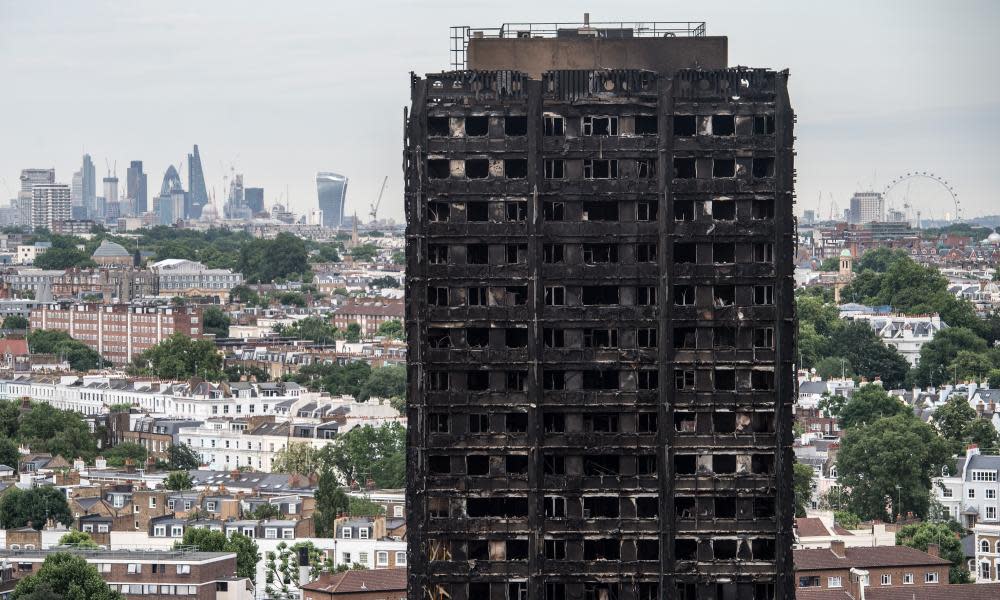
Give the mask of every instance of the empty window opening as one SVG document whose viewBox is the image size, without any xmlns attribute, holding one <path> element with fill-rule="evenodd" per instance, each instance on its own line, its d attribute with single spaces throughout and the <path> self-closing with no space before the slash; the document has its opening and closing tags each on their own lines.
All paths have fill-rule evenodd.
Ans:
<svg viewBox="0 0 1000 600">
<path fill-rule="evenodd" d="M 588 413 L 583 415 L 583 419 L 584 431 L 588 432 L 605 433 L 614 433 L 619 431 L 619 420 L 617 414 L 607 413 Z"/>
<path fill-rule="evenodd" d="M 428 179 L 445 179 L 450 177 L 450 161 L 446 159 L 428 159 L 427 164 Z"/>
<path fill-rule="evenodd" d="M 506 371 L 506 391 L 526 391 L 527 387 L 527 371 Z"/>
<path fill-rule="evenodd" d="M 693 306 L 695 303 L 695 287 L 690 285 L 676 285 L 673 287 L 674 295 L 674 304 L 678 306 Z"/>
<path fill-rule="evenodd" d="M 594 329 L 588 328 L 584 330 L 584 346 L 592 348 L 618 348 L 618 329 L 614 328 L 609 329 L 605 328 L 601 329 Z"/>
<path fill-rule="evenodd" d="M 653 390 L 658 388 L 658 371 L 649 369 L 651 370 L 640 370 L 637 374 L 637 389 L 642 390 Z"/>
<path fill-rule="evenodd" d="M 428 497 L 428 516 L 431 518 L 449 518 L 451 514 L 450 506 L 448 498 L 436 497 Z"/>
<path fill-rule="evenodd" d="M 752 173 L 754 178 L 765 178 L 774 176 L 774 158 L 768 157 L 755 158 L 752 159 Z"/>
<path fill-rule="evenodd" d="M 695 327 L 676 327 L 674 330 L 674 347 L 677 349 L 695 349 L 697 346 L 697 336 Z"/>
<path fill-rule="evenodd" d="M 563 179 L 565 176 L 565 161 L 562 159 L 548 159 L 544 161 L 544 177 L 547 179 Z"/>
<path fill-rule="evenodd" d="M 659 593 L 659 587 L 657 582 L 640 582 L 638 585 L 638 594 L 636 600 L 657 600 L 660 598 Z"/>
<path fill-rule="evenodd" d="M 466 471 L 467 475 L 488 475 L 490 460 L 488 455 L 471 454 L 466 456 Z"/>
<path fill-rule="evenodd" d="M 427 219 L 431 222 L 446 222 L 450 220 L 450 205 L 445 202 L 429 202 L 427 206 Z"/>
<path fill-rule="evenodd" d="M 653 348 L 657 347 L 657 329 L 653 328 L 639 328 L 636 333 L 637 337 L 637 347 L 642 348 Z"/>
<path fill-rule="evenodd" d="M 734 391 L 736 388 L 736 373 L 734 369 L 717 369 L 714 373 L 714 389 L 721 391 Z"/>
<path fill-rule="evenodd" d="M 637 422 L 636 431 L 640 433 L 654 433 L 657 431 L 658 415 L 652 412 L 641 412 L 637 414 Z"/>
<path fill-rule="evenodd" d="M 656 115 L 635 115 L 635 133 L 638 135 L 658 135 L 658 121 Z"/>
<path fill-rule="evenodd" d="M 465 173 L 467 178 L 472 179 L 481 179 L 489 177 L 489 159 L 465 159 Z"/>
<path fill-rule="evenodd" d="M 427 124 L 429 137 L 446 137 L 450 136 L 449 117 L 429 116 Z"/>
<path fill-rule="evenodd" d="M 765 327 L 763 328 L 754 328 L 754 348 L 774 348 L 774 327 Z"/>
<path fill-rule="evenodd" d="M 565 584 L 561 583 L 547 583 L 545 585 L 544 600 L 566 600 Z M 478 597 L 470 595 L 469 598 L 473 598 Z M 488 598 L 488 596 L 479 596 L 484 598 Z M 757 600 L 756 596 L 753 600 Z"/>
<path fill-rule="evenodd" d="M 681 200 L 674 203 L 674 217 L 675 221 L 683 222 L 684 221 L 695 221 L 695 202 L 690 200 Z"/>
<path fill-rule="evenodd" d="M 563 202 L 543 202 L 543 219 L 547 221 L 564 221 L 565 206 Z"/>
<path fill-rule="evenodd" d="M 565 517 L 566 513 L 566 500 L 564 497 L 554 496 L 546 496 L 544 499 L 544 513 L 546 517 L 555 518 Z"/>
<path fill-rule="evenodd" d="M 465 128 L 466 136 L 471 137 L 480 137 L 487 136 L 489 132 L 489 117 L 485 116 L 467 116 L 465 119 Z"/>
<path fill-rule="evenodd" d="M 774 219 L 774 204 L 773 200 L 767 199 L 765 200 L 754 200 L 752 203 L 751 217 L 755 220 Z"/>
<path fill-rule="evenodd" d="M 715 307 L 723 307 L 735 305 L 736 295 L 736 289 L 734 285 L 717 285 L 713 287 L 713 303 Z"/>
<path fill-rule="evenodd" d="M 512 179 L 522 179 L 527 177 L 528 167 L 527 159 L 504 159 L 504 171 L 505 177 Z"/>
<path fill-rule="evenodd" d="M 732 326 L 718 326 L 713 329 L 713 348 L 734 348 L 736 345 L 736 337 L 737 335 L 736 328 Z"/>
<path fill-rule="evenodd" d="M 566 540 L 554 540 L 544 539 L 545 558 L 555 560 L 566 560 Z"/>
<path fill-rule="evenodd" d="M 712 542 L 714 558 L 718 560 L 731 560 L 737 557 L 738 540 L 724 539 L 716 539 Z"/>
<path fill-rule="evenodd" d="M 695 433 L 697 429 L 697 416 L 695 412 L 678 411 L 674 411 L 674 425 L 675 431 L 683 433 Z"/>
<path fill-rule="evenodd" d="M 641 178 L 654 178 L 656 175 L 656 161 L 652 159 L 640 159 L 636 161 L 636 177 Z"/>
<path fill-rule="evenodd" d="M 687 157 L 689 158 L 674 158 L 674 178 L 679 179 L 692 179 L 696 177 L 696 162 L 695 158 Z"/>
<path fill-rule="evenodd" d="M 652 497 L 644 496 L 636 498 L 636 516 L 639 518 L 653 518 L 658 516 L 659 512 L 659 502 L 657 497 Z"/>
<path fill-rule="evenodd" d="M 696 455 L 675 454 L 674 459 L 674 470 L 677 475 L 692 475 L 696 473 Z"/>
<path fill-rule="evenodd" d="M 718 474 L 734 474 L 736 471 L 737 462 L 735 454 L 718 454 L 708 457 L 711 459 L 712 471 Z"/>
<path fill-rule="evenodd" d="M 467 216 L 466 220 L 469 222 L 485 222 L 489 221 L 489 202 L 469 202 L 467 205 Z"/>
<path fill-rule="evenodd" d="M 547 475 L 565 475 L 566 471 L 565 466 L 565 457 L 557 455 L 545 455 L 543 459 L 543 473 Z"/>
<path fill-rule="evenodd" d="M 467 560 L 489 560 L 490 554 L 489 550 L 491 541 L 483 539 L 472 539 L 467 542 Z"/>
<path fill-rule="evenodd" d="M 527 135 L 527 116 L 504 116 L 504 132 L 506 136 L 522 136 Z"/>
<path fill-rule="evenodd" d="M 737 503 L 736 498 L 730 497 L 717 497 L 714 501 L 714 514 L 716 519 L 735 519 L 737 515 Z"/>
<path fill-rule="evenodd" d="M 619 221 L 619 216 L 618 203 L 613 201 L 607 201 L 603 202 L 583 202 L 582 221 Z"/>
<path fill-rule="evenodd" d="M 695 263 L 697 259 L 697 244 L 688 242 L 675 242 L 674 249 L 674 254 L 673 258 L 675 263 L 681 264 L 688 263 Z"/>
<path fill-rule="evenodd" d="M 773 263 L 774 259 L 774 244 L 769 242 L 767 243 L 757 243 L 753 245 L 754 262 L 759 263 Z"/>
<path fill-rule="evenodd" d="M 583 259 L 586 264 L 597 264 L 618 263 L 618 248 L 616 244 L 583 244 Z"/>
<path fill-rule="evenodd" d="M 528 344 L 528 328 L 509 328 L 505 330 L 505 343 L 508 348 L 525 348 Z"/>
<path fill-rule="evenodd" d="M 716 433 L 721 433 L 726 434 L 736 432 L 736 414 L 732 412 L 713 412 L 712 417 L 713 431 Z"/>
<path fill-rule="evenodd" d="M 599 497 L 584 497 L 583 502 L 584 518 L 618 518 L 620 513 L 619 508 L 619 500 L 617 496 L 601 496 Z"/>
<path fill-rule="evenodd" d="M 513 413 L 508 413 L 505 418 L 505 428 L 508 433 L 523 433 L 527 431 L 528 425 L 528 417 L 527 413 L 521 412 L 515 412 Z M 526 375 L 526 372 L 522 371 L 517 372 Z"/>
<path fill-rule="evenodd" d="M 428 469 L 431 474 L 450 474 L 451 470 L 451 461 L 450 456 L 432 455 L 428 457 Z"/>
<path fill-rule="evenodd" d="M 471 371 L 467 373 L 467 390 L 472 391 L 485 391 L 489 389 L 489 371 Z"/>
<path fill-rule="evenodd" d="M 451 348 L 452 346 L 451 330 L 443 328 L 429 328 L 427 336 L 428 344 L 429 348 Z"/>
<path fill-rule="evenodd" d="M 543 116 L 543 120 L 544 136 L 560 136 L 564 135 L 564 119 L 562 116 L 551 114 L 547 114 Z"/>
<path fill-rule="evenodd" d="M 505 468 L 507 474 L 527 474 L 529 461 L 527 455 L 508 455 L 505 459 Z"/>
<path fill-rule="evenodd" d="M 753 286 L 753 300 L 755 305 L 774 305 L 774 286 L 772 285 Z"/>
<path fill-rule="evenodd" d="M 528 503 L 527 498 L 506 497 L 508 498 L 494 496 L 489 498 L 467 498 L 466 503 L 466 514 L 470 517 L 490 517 L 511 518 L 528 517 Z"/>
<path fill-rule="evenodd" d="M 731 136 L 735 135 L 735 119 L 733 115 L 713 115 L 711 118 L 713 135 L 718 136 Z"/>
<path fill-rule="evenodd" d="M 583 135 L 588 136 L 614 136 L 618 135 L 618 116 L 585 116 L 583 119 Z"/>
<path fill-rule="evenodd" d="M 477 327 L 475 328 L 466 328 L 466 341 L 469 348 L 484 348 L 488 347 L 490 342 L 489 337 L 490 328 Z"/>
<path fill-rule="evenodd" d="M 521 286 L 508 286 L 504 288 L 504 304 L 510 306 L 516 306 L 525 305 L 527 302 L 527 296 L 528 292 L 527 285 Z"/>
<path fill-rule="evenodd" d="M 429 371 L 427 378 L 428 388 L 433 391 L 444 391 L 449 389 L 449 373 L 441 371 Z"/>
<path fill-rule="evenodd" d="M 751 540 L 751 551 L 754 560 L 773 560 L 775 557 L 775 542 L 773 539 L 759 538 Z"/>
<path fill-rule="evenodd" d="M 556 264 L 564 262 L 564 244 L 545 244 L 543 247 L 543 262 L 549 264 Z"/>
<path fill-rule="evenodd" d="M 486 433 L 490 432 L 489 415 L 481 413 L 473 413 L 469 415 L 469 433 Z"/>
<path fill-rule="evenodd" d="M 713 160 L 713 178 L 731 178 L 735 176 L 736 164 L 734 159 L 720 159 L 718 158 Z"/>
<path fill-rule="evenodd" d="M 505 259 L 506 263 L 511 264 L 525 263 L 527 260 L 527 244 L 507 244 L 505 247 Z"/>
<path fill-rule="evenodd" d="M 485 287 L 469 287 L 467 290 L 467 298 L 469 306 L 483 306 L 487 305 L 487 291 Z"/>
<path fill-rule="evenodd" d="M 696 513 L 696 499 L 692 497 L 682 497 L 674 497 L 675 513 L 678 518 L 685 519 L 693 519 Z"/>
<path fill-rule="evenodd" d="M 769 475 L 773 472 L 774 456 L 770 454 L 754 454 L 751 458 L 751 472 L 755 474 Z"/>
<path fill-rule="evenodd" d="M 723 200 L 717 199 L 712 201 L 712 218 L 715 220 L 734 220 L 736 216 L 736 203 L 731 200 Z"/>
<path fill-rule="evenodd" d="M 754 497 L 754 517 L 760 519 L 772 519 L 775 515 L 775 506 L 776 502 L 773 498 L 761 497 Z"/>
<path fill-rule="evenodd" d="M 636 219 L 641 222 L 654 221 L 657 219 L 658 208 L 658 204 L 654 202 L 638 202 L 636 205 Z"/>
<path fill-rule="evenodd" d="M 471 244 L 467 246 L 466 253 L 466 260 L 467 264 L 488 264 L 489 260 L 489 248 L 487 244 Z"/>
<path fill-rule="evenodd" d="M 561 286 L 546 286 L 544 289 L 544 302 L 546 306 L 560 306 L 565 305 L 566 301 L 565 296 L 565 288 Z"/>
<path fill-rule="evenodd" d="M 620 289 L 616 286 L 583 286 L 581 295 L 582 305 L 615 305 L 619 304 L 619 299 Z"/>
<path fill-rule="evenodd" d="M 735 243 L 714 243 L 712 247 L 713 251 L 713 262 L 716 264 L 726 264 L 735 263 Z"/>
<path fill-rule="evenodd" d="M 696 134 L 696 117 L 693 115 L 674 115 L 674 136 L 684 137 L 693 136 Z"/>
<path fill-rule="evenodd" d="M 444 264 L 448 263 L 449 249 L 448 245 L 437 244 L 430 244 L 428 247 L 428 264 Z"/>
<path fill-rule="evenodd" d="M 582 372 L 582 388 L 586 390 L 611 390 L 618 389 L 619 385 L 619 375 L 617 370 L 588 370 Z"/>
<path fill-rule="evenodd" d="M 565 415 L 561 413 L 545 413 L 543 417 L 543 428 L 545 433 L 558 433 L 565 432 Z"/>
<path fill-rule="evenodd" d="M 438 413 L 430 413 L 428 417 L 428 428 L 431 433 L 449 433 L 450 429 L 450 417 L 448 414 Z"/>
<path fill-rule="evenodd" d="M 619 456 L 615 455 L 587 455 L 583 457 L 583 474 L 586 476 L 598 476 L 619 475 Z"/>
<path fill-rule="evenodd" d="M 543 372 L 543 386 L 545 390 L 561 390 L 565 388 L 565 371 L 557 371 L 547 370 Z"/>
<path fill-rule="evenodd" d="M 638 475 L 656 475 L 657 471 L 657 459 L 655 454 L 643 454 L 636 457 L 636 471 Z"/>
<path fill-rule="evenodd" d="M 694 370 L 679 370 L 675 372 L 675 386 L 677 390 L 692 390 L 695 386 L 695 374 Z"/>
<path fill-rule="evenodd" d="M 637 263 L 649 263 L 656 262 L 657 258 L 657 245 L 654 243 L 638 243 L 635 248 L 635 259 Z"/>
<path fill-rule="evenodd" d="M 620 552 L 621 542 L 616 539 L 588 539 L 584 540 L 584 560 L 618 560 L 620 557 Z"/>
<path fill-rule="evenodd" d="M 774 433 L 774 413 L 762 413 L 756 412 L 751 414 L 750 422 L 750 426 L 753 432 L 760 433 Z"/>
<path fill-rule="evenodd" d="M 565 333 L 563 329 L 545 328 L 543 330 L 543 343 L 546 348 L 559 348 L 565 346 Z"/>
<path fill-rule="evenodd" d="M 512 222 L 524 222 L 527 218 L 527 201 L 506 201 L 505 206 L 506 220 Z"/>
<path fill-rule="evenodd" d="M 773 115 L 759 115 L 754 117 L 753 126 L 753 135 L 765 135 L 774 134 L 775 130 L 775 121 Z"/>
<path fill-rule="evenodd" d="M 659 539 L 640 539 L 636 541 L 636 554 L 637 560 L 644 561 L 659 560 Z"/>
<path fill-rule="evenodd" d="M 641 306 L 651 306 L 656 305 L 657 291 L 656 287 L 650 286 L 639 286 L 636 290 L 636 305 Z"/>
<path fill-rule="evenodd" d="M 618 159 L 584 159 L 584 179 L 614 179 L 618 178 Z"/>
<path fill-rule="evenodd" d="M 677 560 L 697 560 L 697 553 L 698 543 L 696 539 L 676 538 L 674 544 L 674 552 Z"/>
</svg>

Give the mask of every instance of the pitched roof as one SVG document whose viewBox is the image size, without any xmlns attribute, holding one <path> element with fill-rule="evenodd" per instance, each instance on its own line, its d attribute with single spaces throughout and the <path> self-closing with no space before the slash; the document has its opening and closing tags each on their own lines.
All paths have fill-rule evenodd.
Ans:
<svg viewBox="0 0 1000 600">
<path fill-rule="evenodd" d="M 855 600 L 846 590 L 840 589 L 832 589 L 818 588 L 814 589 L 806 588 L 796 588 L 796 600 Z"/>
<path fill-rule="evenodd" d="M 869 600 L 994 600 L 1000 597 L 1000 583 L 976 583 L 974 584 L 956 584 L 940 586 L 922 586 L 890 587 L 882 588 L 870 587 L 865 590 L 865 597 Z M 801 590 L 797 590 L 797 597 L 801 599 L 810 598 L 801 594 Z"/>
<path fill-rule="evenodd" d="M 795 526 L 799 537 L 829 536 L 830 532 L 819 518 L 795 518 Z"/>
<path fill-rule="evenodd" d="M 794 562 L 796 570 L 848 569 L 852 567 L 866 568 L 871 567 L 943 565 L 952 565 L 949 561 L 906 546 L 879 546 L 875 547 L 846 547 L 844 558 L 838 557 L 830 548 L 818 549 L 794 549 Z"/>
<path fill-rule="evenodd" d="M 397 591 L 406 591 L 407 581 L 406 569 L 399 568 L 391 569 L 369 570 L 351 570 L 340 573 L 326 575 L 315 581 L 302 586 L 302 589 L 323 592 L 331 594 L 344 594 L 362 592 Z"/>
<path fill-rule="evenodd" d="M 9 354 L 13 356 L 21 356 L 28 355 L 29 353 L 28 345 L 26 339 L 0 339 L 0 354 L 4 355 Z"/>
</svg>

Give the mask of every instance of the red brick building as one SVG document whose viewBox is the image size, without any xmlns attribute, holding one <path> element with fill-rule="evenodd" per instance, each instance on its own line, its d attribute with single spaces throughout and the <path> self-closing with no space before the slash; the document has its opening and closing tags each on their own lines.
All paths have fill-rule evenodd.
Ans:
<svg viewBox="0 0 1000 600">
<path fill-rule="evenodd" d="M 303 600 L 406 600 L 406 592 L 407 576 L 405 567 L 393 569 L 367 570 L 351 570 L 339 573 L 323 573 L 320 578 L 303 586 L 302 590 Z"/>
<path fill-rule="evenodd" d="M 376 333 L 381 323 L 394 320 L 402 322 L 404 317 L 404 304 L 402 299 L 371 298 L 357 298 L 338 308 L 333 313 L 334 325 L 339 329 L 344 329 L 351 323 L 357 323 L 361 325 L 361 331 L 363 335 L 371 335 Z"/>
<path fill-rule="evenodd" d="M 881 589 L 896 588 L 914 589 L 928 586 L 937 588 L 949 585 L 950 562 L 940 557 L 936 547 L 932 547 L 926 552 L 903 546 L 845 547 L 844 541 L 831 541 L 831 548 L 815 549 L 798 549 L 794 551 L 795 576 L 799 593 L 820 590 L 843 591 L 855 598 L 860 597 L 860 587 L 864 582 L 866 596 L 873 597 L 870 592 Z"/>
<path fill-rule="evenodd" d="M 97 351 L 106 359 L 117 365 L 127 364 L 135 356 L 154 346 L 175 333 L 180 333 L 193 338 L 201 338 L 203 334 L 201 310 L 193 307 L 159 306 L 139 306 L 127 304 L 106 305 L 89 303 L 54 303 L 40 306 L 30 312 L 30 328 L 63 331 Z"/>
</svg>

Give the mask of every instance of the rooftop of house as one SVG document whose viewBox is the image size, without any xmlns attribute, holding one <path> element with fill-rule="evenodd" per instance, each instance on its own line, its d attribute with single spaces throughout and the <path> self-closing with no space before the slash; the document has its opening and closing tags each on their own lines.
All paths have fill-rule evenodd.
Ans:
<svg viewBox="0 0 1000 600">
<path fill-rule="evenodd" d="M 43 560 L 50 554 L 54 552 L 70 552 L 89 560 L 95 560 L 104 559 L 108 560 L 153 561 L 210 562 L 231 557 L 235 557 L 235 553 L 221 552 L 209 552 L 178 550 L 107 550 L 91 549 L 85 550 L 60 548 L 49 550 L 0 550 L 0 558 L 24 561 L 34 559 Z"/>
<path fill-rule="evenodd" d="M 814 549 L 794 549 L 794 563 L 797 571 L 861 568 L 903 566 L 951 566 L 950 562 L 940 557 L 905 546 L 881 546 L 877 547 L 843 547 L 843 556 L 839 556 L 832 548 Z"/>
<path fill-rule="evenodd" d="M 888 587 L 882 588 L 870 587 L 865 589 L 865 599 L 870 600 L 994 600 L 1000 597 L 1000 583 L 976 583 L 974 584 L 955 584 L 943 586 L 922 586 Z M 797 598 L 804 600 L 826 600 L 828 599 L 802 595 L 801 591 L 797 591 Z"/>
<path fill-rule="evenodd" d="M 351 570 L 340 573 L 326 573 L 317 580 L 301 587 L 308 591 L 326 592 L 330 594 L 343 594 L 363 592 L 406 591 L 407 581 L 406 569 L 395 568 L 393 569 L 365 570 Z"/>
</svg>

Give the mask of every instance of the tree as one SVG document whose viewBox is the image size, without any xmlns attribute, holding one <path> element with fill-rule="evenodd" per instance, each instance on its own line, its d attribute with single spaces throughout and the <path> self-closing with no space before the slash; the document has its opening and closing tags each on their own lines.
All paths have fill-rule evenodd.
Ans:
<svg viewBox="0 0 1000 600">
<path fill-rule="evenodd" d="M 837 459 L 838 477 L 839 483 L 850 490 L 849 509 L 864 519 L 889 519 L 887 505 L 891 504 L 894 512 L 911 511 L 922 517 L 928 514 L 931 478 L 951 456 L 949 445 L 933 428 L 909 413 L 878 419 L 846 430 Z"/>
<path fill-rule="evenodd" d="M 0 436 L 12 439 L 18 438 L 19 428 L 21 414 L 19 402 L 8 400 L 0 400 Z"/>
<path fill-rule="evenodd" d="M 969 405 L 967 397 L 963 394 L 952 394 L 944 405 L 939 407 L 934 411 L 933 418 L 934 424 L 943 437 L 955 444 L 955 451 L 959 451 L 964 443 L 968 438 L 970 427 L 977 417 L 976 411 Z"/>
<path fill-rule="evenodd" d="M 89 533 L 71 529 L 70 531 L 62 536 L 59 541 L 59 545 L 66 546 L 74 546 L 78 548 L 85 548 L 92 549 L 100 547 L 93 539 Z"/>
<path fill-rule="evenodd" d="M 8 330 L 23 330 L 29 328 L 29 322 L 26 317 L 18 315 L 9 315 L 3 319 L 2 328 Z"/>
<path fill-rule="evenodd" d="M 860 527 L 861 519 L 853 513 L 846 511 L 836 510 L 834 513 L 835 524 L 840 526 L 848 530 L 858 529 Z"/>
<path fill-rule="evenodd" d="M 290 442 L 286 447 L 278 452 L 272 462 L 271 472 L 280 473 L 295 473 L 308 475 L 316 472 L 318 467 L 319 451 L 308 443 L 302 442 Z"/>
<path fill-rule="evenodd" d="M 926 552 L 930 544 L 938 544 L 940 557 L 953 563 L 948 577 L 950 584 L 971 583 L 971 576 L 966 566 L 966 559 L 959 536 L 951 529 L 947 523 L 937 522 L 924 522 L 919 524 L 905 525 L 896 533 L 896 544 L 913 548 Z"/>
<path fill-rule="evenodd" d="M 906 405 L 897 398 L 889 395 L 882 387 L 874 384 L 870 384 L 857 389 L 840 411 L 841 428 L 846 429 L 860 426 L 866 423 L 871 423 L 881 418 L 910 412 Z"/>
<path fill-rule="evenodd" d="M 229 381 L 240 381 L 246 378 L 246 380 L 261 382 L 267 382 L 270 378 L 269 373 L 262 368 L 254 365 L 231 364 L 224 368 L 224 372 L 225 378 Z"/>
<path fill-rule="evenodd" d="M 371 280 L 369 283 L 369 287 L 377 289 L 388 288 L 399 288 L 400 284 L 397 278 L 390 276 L 384 276 Z"/>
<path fill-rule="evenodd" d="M 320 473 L 315 494 L 315 501 L 314 524 L 317 537 L 334 537 L 334 520 L 338 514 L 345 512 L 349 507 L 349 498 L 339 486 L 331 465 L 327 465 Z"/>
<path fill-rule="evenodd" d="M 825 392 L 818 404 L 818 408 L 823 412 L 824 416 L 829 417 L 839 417 L 841 414 L 848 401 L 847 398 L 840 395 L 831 395 Z"/>
<path fill-rule="evenodd" d="M 378 328 L 376 335 L 388 337 L 392 339 L 402 339 L 405 333 L 401 321 L 397 320 L 389 320 L 381 323 Z"/>
<path fill-rule="evenodd" d="M 853 366 L 857 373 L 871 380 L 880 378 L 886 387 L 895 388 L 902 386 L 910 368 L 908 361 L 900 355 L 894 347 L 886 346 L 866 322 L 848 322 L 835 329 L 830 338 L 830 348 L 836 348 L 841 356 Z"/>
<path fill-rule="evenodd" d="M 835 256 L 831 256 L 824 259 L 819 266 L 818 271 L 831 272 L 839 271 L 839 257 Z"/>
<path fill-rule="evenodd" d="M 980 355 L 986 353 L 988 349 L 986 342 L 971 329 L 960 327 L 950 327 L 937 332 L 932 340 L 921 346 L 919 362 L 912 375 L 915 384 L 922 387 L 938 385 L 952 380 L 953 374 L 949 369 L 961 351 L 965 351 Z"/>
<path fill-rule="evenodd" d="M 171 445 L 168 449 L 168 461 L 171 469 L 184 471 L 198 469 L 201 465 L 201 456 L 196 452 L 187 444 L 181 443 Z"/>
<path fill-rule="evenodd" d="M 54 247 L 45 251 L 41 254 L 37 256 L 34 262 L 34 266 L 40 269 L 53 270 L 64 270 L 74 268 L 81 268 L 96 267 L 96 263 L 84 252 L 74 247 L 70 248 L 58 248 Z"/>
<path fill-rule="evenodd" d="M 14 441 L 6 437 L 0 437 L 0 464 L 10 467 L 16 472 L 18 471 L 20 458 L 20 454 L 18 446 Z"/>
<path fill-rule="evenodd" d="M 1000 436 L 991 421 L 985 419 L 977 418 L 969 426 L 966 441 L 969 444 L 974 444 L 979 448 L 985 450 L 994 450 L 1000 447 Z"/>
<path fill-rule="evenodd" d="M 815 365 L 816 375 L 824 380 L 835 379 L 839 379 L 843 377 L 851 377 L 855 375 L 853 367 L 849 361 L 843 358 L 836 356 L 828 356 L 817 361 Z"/>
<path fill-rule="evenodd" d="M 201 527 L 186 527 L 181 541 L 174 543 L 175 548 L 185 547 L 194 548 L 199 551 L 208 552 L 223 552 L 227 539 L 225 534 L 220 531 L 214 531 Z"/>
<path fill-rule="evenodd" d="M 283 232 L 278 234 L 273 240 L 255 239 L 243 244 L 240 248 L 238 263 L 238 270 L 243 273 L 246 280 L 253 283 L 274 281 L 275 279 L 304 278 L 308 270 L 308 256 L 304 240 L 292 234 Z"/>
<path fill-rule="evenodd" d="M 309 560 L 309 574 L 308 579 L 312 581 L 318 578 L 320 573 L 325 570 L 332 571 L 332 561 L 324 556 L 311 542 L 300 542 L 290 546 L 284 540 L 277 545 L 276 550 L 267 552 L 265 559 L 265 592 L 270 600 L 294 600 L 298 598 L 299 570 L 299 549 L 305 549 Z"/>
<path fill-rule="evenodd" d="M 208 340 L 196 340 L 186 336 L 182 333 L 176 333 L 133 359 L 133 371 L 139 373 L 150 373 L 160 378 L 180 380 L 196 376 L 209 380 L 220 380 L 222 376 L 222 357 L 216 348 L 214 343 Z"/>
<path fill-rule="evenodd" d="M 334 326 L 330 324 L 327 320 L 321 317 L 309 317 L 297 321 L 287 326 L 277 326 L 277 332 L 282 336 L 303 339 L 308 339 L 318 343 L 330 343 L 343 337 Z"/>
<path fill-rule="evenodd" d="M 211 306 L 203 312 L 202 318 L 203 322 L 203 329 L 206 334 L 213 334 L 220 338 L 229 336 L 229 329 L 231 322 L 229 317 L 219 306 Z"/>
<path fill-rule="evenodd" d="M 96 442 L 88 427 L 77 413 L 57 409 L 49 404 L 33 403 L 28 411 L 20 416 L 20 425 L 17 436 L 20 441 L 27 444 L 34 450 L 61 456 L 69 460 L 80 457 L 90 461 L 97 453 Z"/>
<path fill-rule="evenodd" d="M 168 475 L 164 481 L 164 487 L 170 490 L 180 491 L 192 489 L 193 485 L 193 478 L 185 471 L 173 471 Z"/>
<path fill-rule="evenodd" d="M 31 598 L 50 598 L 43 592 L 48 592 L 63 600 L 124 600 L 124 596 L 107 585 L 100 573 L 82 557 L 66 552 L 59 552 L 48 555 L 38 572 L 19 580 L 12 595 L 12 600 L 25 600 Z"/>
<path fill-rule="evenodd" d="M 102 367 L 106 363 L 97 352 L 83 343 L 72 338 L 66 332 L 51 330 L 33 330 L 27 336 L 29 347 L 32 353 L 41 354 L 52 354 L 63 357 L 70 363 L 71 368 L 77 371 L 86 371 Z"/>
<path fill-rule="evenodd" d="M 368 378 L 363 384 L 357 397 L 358 401 L 365 401 L 370 398 L 381 398 L 388 399 L 405 397 L 407 376 L 406 367 L 402 365 L 393 365 L 373 369 Z"/>
<path fill-rule="evenodd" d="M 251 304 L 251 305 L 259 303 L 259 295 L 252 289 L 245 285 L 240 285 L 233 287 L 230 291 L 230 299 L 245 304 Z"/>
<path fill-rule="evenodd" d="M 65 496 L 59 489 L 49 486 L 44 486 L 23 490 L 15 488 L 4 494 L 0 501 L 0 527 L 7 529 L 23 527 L 30 522 L 35 529 L 41 530 L 49 518 L 68 526 L 74 521 Z"/>
<path fill-rule="evenodd" d="M 356 398 L 360 395 L 362 387 L 370 376 L 372 370 L 368 362 L 350 362 L 346 365 L 313 363 L 304 366 L 296 373 L 285 378 L 305 386 L 311 391 L 325 391 L 333 396 L 346 394 Z"/>
<path fill-rule="evenodd" d="M 405 253 L 398 251 L 392 253 L 391 258 L 392 263 L 397 265 L 401 265 L 405 264 Z"/>
<path fill-rule="evenodd" d="M 906 252 L 902 250 L 880 247 L 864 253 L 857 262 L 856 269 L 859 272 L 865 270 L 871 270 L 877 273 L 884 273 L 891 266 L 901 260 L 910 259 Z"/>
<path fill-rule="evenodd" d="M 269 503 L 265 503 L 258 505 L 249 515 L 251 519 L 258 520 L 277 519 L 282 517 L 283 515 L 280 509 L 276 505 Z"/>
<path fill-rule="evenodd" d="M 955 377 L 959 381 L 983 381 L 996 365 L 993 354 L 993 350 L 986 353 L 979 353 L 968 350 L 960 350 L 948 368 L 947 372 Z"/>
<path fill-rule="evenodd" d="M 254 540 L 240 533 L 234 533 L 227 538 L 225 534 L 219 531 L 214 531 L 201 527 L 187 527 L 182 540 L 174 544 L 174 548 L 191 547 L 203 552 L 233 552 L 237 554 L 237 563 L 236 576 L 255 580 L 256 566 L 260 559 L 259 548 Z"/>
<path fill-rule="evenodd" d="M 405 464 L 406 432 L 402 425 L 394 422 L 375 427 L 368 425 L 356 428 L 335 437 L 332 443 L 324 447 L 321 451 L 322 465 L 331 466 L 349 482 L 354 481 L 364 482 L 366 478 L 371 478 L 378 487 L 387 488 L 403 487 L 405 480 Z"/>
<path fill-rule="evenodd" d="M 356 343 L 360 342 L 361 336 L 361 325 L 358 323 L 349 323 L 346 328 L 345 334 L 345 338 L 347 342 L 352 343 Z"/>
<path fill-rule="evenodd" d="M 793 486 L 795 502 L 795 515 L 797 518 L 806 516 L 806 511 L 809 506 L 812 493 L 812 482 L 814 475 L 814 471 L 810 466 L 798 463 L 793 464 Z"/>
<path fill-rule="evenodd" d="M 119 467 L 124 465 L 128 459 L 131 459 L 133 464 L 141 466 L 145 463 L 148 453 L 147 449 L 143 446 L 135 443 L 128 442 L 124 442 L 104 451 L 104 456 L 109 465 Z"/>
<path fill-rule="evenodd" d="M 378 248 L 371 244 L 362 244 L 350 249 L 350 256 L 356 261 L 363 262 L 369 262 L 378 254 Z"/>
</svg>

